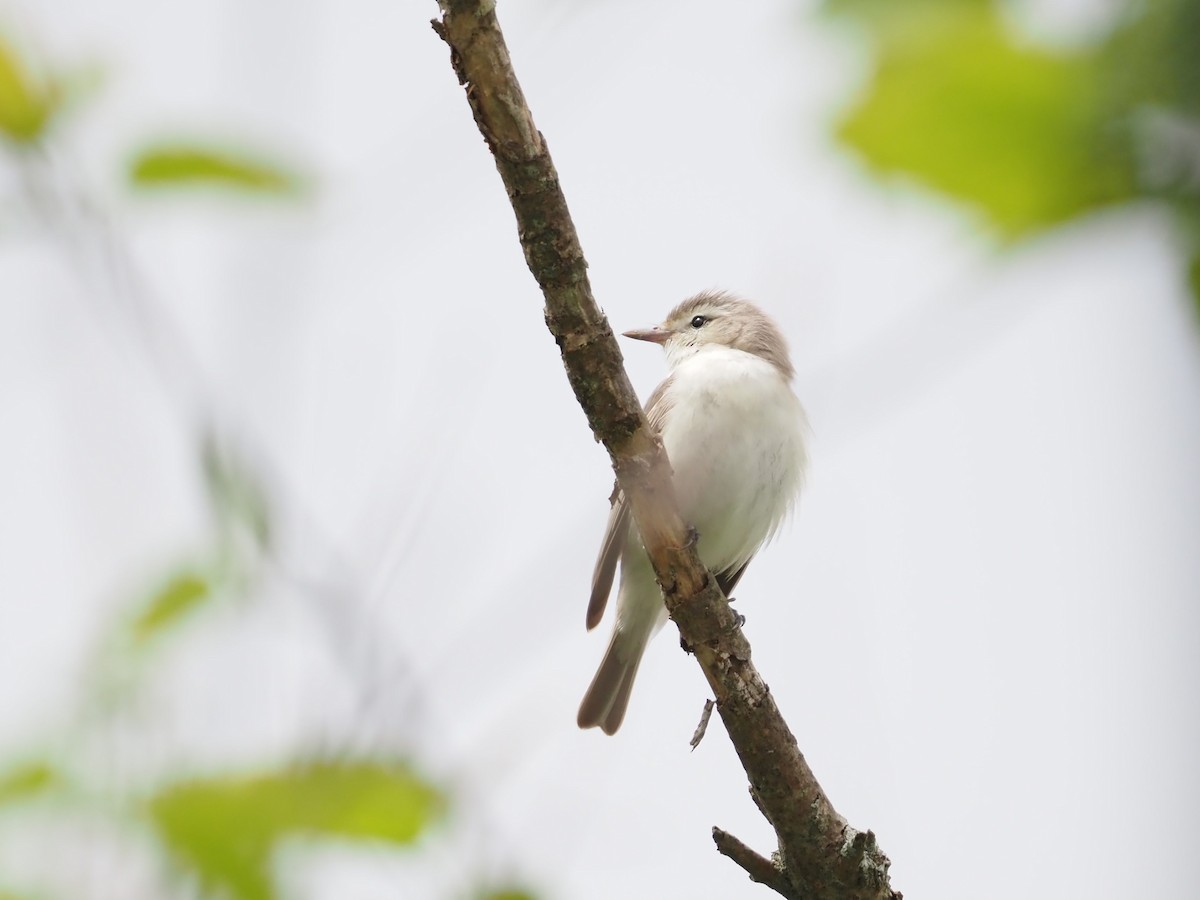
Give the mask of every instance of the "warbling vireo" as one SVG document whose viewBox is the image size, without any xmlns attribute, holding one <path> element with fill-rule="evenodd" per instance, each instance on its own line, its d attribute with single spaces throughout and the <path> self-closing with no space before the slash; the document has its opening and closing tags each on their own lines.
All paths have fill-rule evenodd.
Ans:
<svg viewBox="0 0 1200 900">
<path fill-rule="evenodd" d="M 645 408 L 650 423 L 660 434 L 672 465 L 674 487 L 683 519 L 697 530 L 699 555 L 728 597 L 757 550 L 771 537 L 792 506 L 800 486 L 805 465 L 805 417 L 791 386 L 793 374 L 785 339 L 773 321 L 753 304 L 725 293 L 705 291 L 678 304 L 660 326 L 625 332 L 625 336 L 663 345 L 671 372 L 652 394 Z M 580 728 L 598 727 L 613 735 L 623 722 L 636 673 L 648 640 L 668 620 L 663 598 L 622 494 L 617 493 L 594 572 L 587 618 L 588 630 L 600 623 L 620 558 L 621 573 L 615 625 L 607 651 L 578 711 Z"/>
</svg>

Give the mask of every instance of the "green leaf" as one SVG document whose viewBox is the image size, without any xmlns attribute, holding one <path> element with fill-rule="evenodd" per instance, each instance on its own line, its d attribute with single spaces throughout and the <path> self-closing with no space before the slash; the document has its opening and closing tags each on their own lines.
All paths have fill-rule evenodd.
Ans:
<svg viewBox="0 0 1200 900">
<path fill-rule="evenodd" d="M 0 37 L 0 132 L 16 143 L 26 145 L 35 143 L 43 134 L 50 119 L 59 106 L 60 95 L 54 84 L 40 84 L 28 70 L 13 48 Z"/>
<path fill-rule="evenodd" d="M 871 167 L 882 173 L 907 175 L 943 193 L 976 206 L 1002 235 L 1010 238 L 1061 222 L 1082 212 L 1130 198 L 1136 193 L 1134 166 L 1128 144 L 1105 131 L 1104 100 L 1098 87 L 1097 52 L 1051 51 L 1023 44 L 1015 38 L 990 3 L 903 4 L 920 12 L 903 27 L 892 23 L 881 31 L 877 70 L 863 97 L 846 114 L 838 127 L 839 138 L 859 151 Z"/>
<path fill-rule="evenodd" d="M 137 153 L 129 165 L 129 179 L 134 186 L 146 189 L 157 189 L 201 186 L 218 187 L 245 193 L 280 195 L 296 193 L 300 187 L 299 179 L 282 166 L 227 150 L 188 143 L 178 142 L 150 146 Z"/>
<path fill-rule="evenodd" d="M 226 892 L 240 900 L 271 900 L 275 895 L 269 872 L 270 855 L 281 838 L 302 834 L 373 840 L 399 845 L 409 845 L 445 808 L 442 795 L 403 764 L 367 762 L 363 763 L 320 763 L 257 777 L 197 780 L 170 787 L 151 800 L 150 818 L 178 862 L 195 872 L 204 888 Z"/>
<path fill-rule="evenodd" d="M 35 762 L 18 767 L 0 776 L 0 805 L 22 801 L 51 790 L 62 783 L 61 775 L 46 762 Z"/>
<path fill-rule="evenodd" d="M 525 891 L 517 889 L 505 889 L 497 891 L 490 892 L 480 895 L 480 900 L 535 900 L 534 895 Z"/>
<path fill-rule="evenodd" d="M 160 588 L 133 622 L 132 631 L 135 639 L 144 642 L 179 622 L 211 596 L 212 587 L 208 577 L 194 570 L 184 569 L 172 575 Z"/>
</svg>

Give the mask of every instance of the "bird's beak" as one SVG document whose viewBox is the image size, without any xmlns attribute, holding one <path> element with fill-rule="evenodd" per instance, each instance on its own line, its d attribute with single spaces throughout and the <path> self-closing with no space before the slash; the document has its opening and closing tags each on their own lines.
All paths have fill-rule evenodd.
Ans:
<svg viewBox="0 0 1200 900">
<path fill-rule="evenodd" d="M 648 328 L 628 330 L 622 334 L 626 337 L 661 344 L 665 343 L 670 336 L 670 332 L 659 324 Z"/>
</svg>

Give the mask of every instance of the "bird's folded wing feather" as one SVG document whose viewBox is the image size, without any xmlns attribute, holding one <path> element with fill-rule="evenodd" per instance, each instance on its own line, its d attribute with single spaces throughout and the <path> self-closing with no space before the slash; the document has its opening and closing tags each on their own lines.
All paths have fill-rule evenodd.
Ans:
<svg viewBox="0 0 1200 900">
<path fill-rule="evenodd" d="M 588 606 L 586 622 L 588 631 L 593 629 L 602 618 L 613 583 L 616 566 L 624 546 L 629 527 L 630 513 L 623 493 L 617 489 L 615 494 L 600 552 L 594 570 L 591 594 Z"/>
<path fill-rule="evenodd" d="M 588 630 L 593 629 L 601 620 L 611 591 L 617 563 L 624 547 L 630 524 L 630 511 L 624 495 L 617 486 L 614 490 L 611 511 L 594 572 L 586 620 Z M 660 433 L 671 404 L 667 396 L 667 391 L 672 379 L 670 375 L 654 391 L 647 402 L 645 409 L 650 425 L 656 433 Z M 740 576 L 740 569 L 733 582 Z"/>
<path fill-rule="evenodd" d="M 735 568 L 730 568 L 714 574 L 719 586 L 727 599 L 729 599 L 732 592 L 741 578 L 753 557 Z"/>
</svg>

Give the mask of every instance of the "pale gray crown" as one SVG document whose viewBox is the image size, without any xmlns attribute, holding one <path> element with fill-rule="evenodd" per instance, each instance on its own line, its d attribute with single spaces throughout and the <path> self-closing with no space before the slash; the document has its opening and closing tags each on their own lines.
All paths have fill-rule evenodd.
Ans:
<svg viewBox="0 0 1200 900">
<path fill-rule="evenodd" d="M 687 346 L 713 343 L 731 347 L 757 356 L 773 364 L 789 382 L 794 374 L 786 340 L 774 321 L 754 304 L 723 291 L 703 291 L 681 302 L 670 312 L 664 324 L 665 328 L 674 333 L 673 339 Z M 697 328 L 691 323 L 701 316 L 704 321 Z"/>
</svg>

